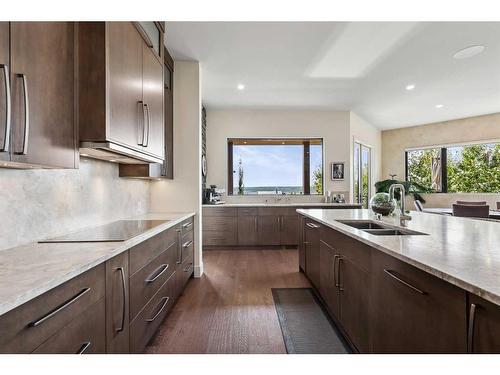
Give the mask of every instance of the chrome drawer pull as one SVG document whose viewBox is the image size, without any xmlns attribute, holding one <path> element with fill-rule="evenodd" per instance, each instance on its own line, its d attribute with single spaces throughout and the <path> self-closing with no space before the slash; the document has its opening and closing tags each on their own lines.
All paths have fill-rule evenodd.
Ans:
<svg viewBox="0 0 500 375">
<path fill-rule="evenodd" d="M 144 140 L 145 134 L 144 136 L 145 130 L 145 122 L 146 116 L 145 111 L 144 104 L 142 101 L 138 101 L 138 109 L 139 107 L 138 114 L 138 119 L 139 117 L 138 124 L 138 130 L 137 128 L 138 136 L 138 140 L 137 144 L 140 146 L 144 146 Z"/>
<path fill-rule="evenodd" d="M 477 308 L 476 304 L 471 303 L 470 307 L 469 316 L 469 322 L 467 340 L 467 353 L 473 353 L 473 349 L 474 329 L 475 322 L 476 308 Z"/>
<path fill-rule="evenodd" d="M 177 259 L 176 263 L 179 264 L 183 263 L 182 262 L 182 247 L 181 243 L 182 237 L 182 231 L 178 229 L 177 232 L 177 238 L 178 236 L 177 243 Z"/>
<path fill-rule="evenodd" d="M 35 327 L 40 325 L 68 307 L 79 299 L 91 290 L 91 288 L 85 288 L 80 291 L 80 292 L 70 299 L 65 302 L 61 305 L 44 316 L 28 324 L 29 327 Z"/>
<path fill-rule="evenodd" d="M 126 285 L 124 267 L 118 267 L 117 270 L 120 271 L 121 275 L 122 285 L 122 296 L 123 300 L 122 307 L 122 315 L 120 327 L 116 329 L 116 332 L 122 332 L 125 324 L 126 310 L 127 292 Z"/>
<path fill-rule="evenodd" d="M 5 95 L 5 107 L 6 111 L 5 115 L 5 123 L 4 144 L 0 150 L 0 152 L 8 152 L 10 143 L 11 123 L 11 99 L 10 82 L 10 78 L 8 66 L 0 63 L 0 68 L 2 68 L 4 73 Z"/>
<path fill-rule="evenodd" d="M 84 354 L 91 346 L 91 341 L 90 341 L 83 343 L 79 350 L 75 353 L 78 354 Z"/>
<path fill-rule="evenodd" d="M 401 279 L 397 276 L 390 270 L 384 269 L 384 272 L 390 276 L 394 279 L 411 289 L 416 292 L 420 293 L 420 294 L 424 295 L 428 294 L 426 292 L 421 290 L 414 286 Z"/>
<path fill-rule="evenodd" d="M 150 129 L 150 113 L 149 106 L 148 104 L 144 104 L 146 115 L 147 123 L 146 121 L 147 126 L 147 130 L 145 133 L 145 142 L 144 146 L 147 147 L 148 147 L 149 143 Z"/>
<path fill-rule="evenodd" d="M 169 300 L 169 297 L 161 297 L 163 298 L 159 301 L 164 300 L 164 301 L 162 305 L 158 311 L 152 318 L 146 319 L 146 322 L 153 322 L 162 312 L 167 305 Z"/>
<path fill-rule="evenodd" d="M 182 228 L 186 229 L 187 228 L 188 228 L 193 225 L 193 222 L 189 222 L 184 224 L 183 223 Z"/>
<path fill-rule="evenodd" d="M 153 273 L 148 276 L 145 280 L 146 283 L 151 283 L 158 279 L 169 267 L 169 264 L 161 264 Z"/>
<path fill-rule="evenodd" d="M 183 248 L 187 248 L 191 246 L 193 242 L 191 239 L 190 241 L 188 241 L 182 245 Z"/>
<path fill-rule="evenodd" d="M 310 222 L 306 223 L 306 225 L 310 228 L 315 229 L 319 228 L 319 226 L 312 223 L 308 223 Z"/>
</svg>

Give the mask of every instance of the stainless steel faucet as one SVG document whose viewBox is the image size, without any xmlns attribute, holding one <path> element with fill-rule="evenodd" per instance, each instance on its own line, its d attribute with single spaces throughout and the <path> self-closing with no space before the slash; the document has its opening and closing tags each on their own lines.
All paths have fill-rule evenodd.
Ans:
<svg viewBox="0 0 500 375">
<path fill-rule="evenodd" d="M 392 184 L 389 189 L 390 200 L 395 199 L 394 196 L 394 192 L 397 188 L 398 189 L 400 190 L 401 200 L 401 204 L 400 223 L 401 226 L 406 226 L 406 221 L 410 221 L 412 219 L 411 216 L 406 214 L 405 205 L 405 189 L 404 185 L 400 184 Z"/>
</svg>

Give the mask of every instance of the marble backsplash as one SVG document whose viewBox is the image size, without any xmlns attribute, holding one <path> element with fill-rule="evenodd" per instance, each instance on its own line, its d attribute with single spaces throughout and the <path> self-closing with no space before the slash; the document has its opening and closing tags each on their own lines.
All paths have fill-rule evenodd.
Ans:
<svg viewBox="0 0 500 375">
<path fill-rule="evenodd" d="M 150 183 L 146 181 L 118 178 L 118 165 L 81 157 L 79 170 L 22 170 L 0 169 L 0 250 L 55 236 L 86 227 L 143 214 L 150 211 Z"/>
</svg>

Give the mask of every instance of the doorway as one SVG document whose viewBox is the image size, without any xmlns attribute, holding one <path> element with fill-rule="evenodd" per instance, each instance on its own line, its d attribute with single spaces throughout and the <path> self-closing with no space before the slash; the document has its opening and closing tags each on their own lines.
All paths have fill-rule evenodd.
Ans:
<svg viewBox="0 0 500 375">
<path fill-rule="evenodd" d="M 356 141 L 354 143 L 353 168 L 353 193 L 354 203 L 361 203 L 363 208 L 368 208 L 368 205 L 371 193 L 371 147 Z"/>
</svg>

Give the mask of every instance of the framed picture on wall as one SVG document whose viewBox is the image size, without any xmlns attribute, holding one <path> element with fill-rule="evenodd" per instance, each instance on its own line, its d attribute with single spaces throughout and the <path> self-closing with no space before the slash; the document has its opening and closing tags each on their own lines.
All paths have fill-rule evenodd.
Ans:
<svg viewBox="0 0 500 375">
<path fill-rule="evenodd" d="M 344 180 L 345 168 L 345 163 L 343 162 L 332 162 L 331 165 L 331 180 L 334 181 L 339 181 Z"/>
</svg>

